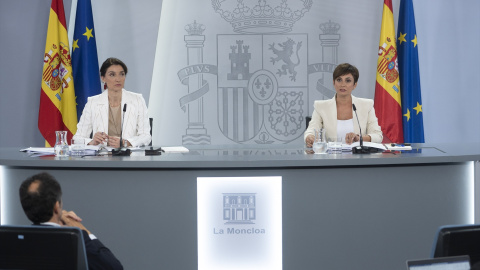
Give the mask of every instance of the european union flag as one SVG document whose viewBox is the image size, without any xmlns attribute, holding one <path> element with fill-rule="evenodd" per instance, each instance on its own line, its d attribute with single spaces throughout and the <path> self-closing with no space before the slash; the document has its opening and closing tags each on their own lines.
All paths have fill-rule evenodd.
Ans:
<svg viewBox="0 0 480 270">
<path fill-rule="evenodd" d="M 72 63 L 77 109 L 77 116 L 80 118 L 88 97 L 102 93 L 101 92 L 101 88 L 99 70 L 98 60 L 92 11 L 91 0 L 78 0 L 76 13 L 74 35 L 72 49 Z"/>
<path fill-rule="evenodd" d="M 402 0 L 400 6 L 398 26 L 397 48 L 398 52 L 398 59 L 401 93 L 403 121 L 404 142 L 409 143 L 424 143 L 423 113 L 422 108 L 420 77 L 418 58 L 418 48 L 414 12 L 412 0 Z"/>
</svg>

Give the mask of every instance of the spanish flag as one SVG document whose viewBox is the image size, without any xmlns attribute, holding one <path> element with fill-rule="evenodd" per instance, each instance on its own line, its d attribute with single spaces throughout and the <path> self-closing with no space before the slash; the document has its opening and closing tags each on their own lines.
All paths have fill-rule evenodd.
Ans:
<svg viewBox="0 0 480 270">
<path fill-rule="evenodd" d="M 374 106 L 384 137 L 388 138 L 391 142 L 400 143 L 404 143 L 403 133 L 401 99 L 398 67 L 395 31 L 391 0 L 384 0 L 382 22 L 379 45 L 376 80 Z"/>
<path fill-rule="evenodd" d="M 46 146 L 53 146 L 56 140 L 55 131 L 66 130 L 68 142 L 76 132 L 77 116 L 74 87 L 72 75 L 72 68 L 63 2 L 63 0 L 52 0 L 49 19 L 46 41 L 41 88 L 39 113 L 38 124 L 39 129 L 46 141 Z"/>
</svg>

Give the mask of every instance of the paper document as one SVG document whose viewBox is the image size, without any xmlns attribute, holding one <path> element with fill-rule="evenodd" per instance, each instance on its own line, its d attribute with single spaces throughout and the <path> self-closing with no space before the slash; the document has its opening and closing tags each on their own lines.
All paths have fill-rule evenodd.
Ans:
<svg viewBox="0 0 480 270">
<path fill-rule="evenodd" d="M 376 148 L 382 150 L 387 150 L 387 149 L 383 144 L 377 143 L 367 142 L 363 142 L 363 146 Z M 352 148 L 360 145 L 360 143 L 358 142 L 356 142 L 349 145 L 350 144 L 342 144 L 342 151 L 348 152 L 346 151 L 352 151 Z"/>
<path fill-rule="evenodd" d="M 20 149 L 21 152 L 26 152 L 31 155 L 30 156 L 34 157 L 51 155 L 55 155 L 55 151 L 53 147 L 28 147 L 30 148 Z M 91 155 L 95 155 L 99 148 L 99 146 L 86 145 L 84 153 L 83 157 L 84 156 Z"/>
<path fill-rule="evenodd" d="M 385 145 L 388 150 L 395 151 L 408 150 L 406 151 L 412 150 L 412 147 L 410 146 L 406 146 L 402 144 L 385 144 Z"/>
<path fill-rule="evenodd" d="M 189 151 L 188 149 L 182 146 L 177 146 L 175 147 L 162 147 L 160 148 L 166 152 L 164 153 L 188 153 Z"/>
<path fill-rule="evenodd" d="M 43 153 L 46 154 L 54 154 L 54 148 L 52 147 L 28 147 L 30 148 L 20 149 L 21 152 Z"/>
</svg>

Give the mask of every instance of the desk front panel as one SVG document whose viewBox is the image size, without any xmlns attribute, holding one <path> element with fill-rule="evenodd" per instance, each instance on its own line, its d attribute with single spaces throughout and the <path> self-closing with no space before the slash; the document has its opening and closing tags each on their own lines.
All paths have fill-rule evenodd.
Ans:
<svg viewBox="0 0 480 270">
<path fill-rule="evenodd" d="M 195 168 L 187 169 L 123 168 L 49 167 L 48 172 L 52 173 L 62 185 L 64 208 L 75 212 L 84 219 L 84 225 L 111 249 L 123 263 L 126 269 L 197 269 L 197 198 L 196 177 L 259 176 L 281 176 L 283 180 L 283 269 L 405 269 L 406 259 L 425 258 L 429 256 L 436 230 L 439 225 L 473 223 L 473 162 L 453 163 L 341 167 L 255 168 Z M 45 167 L 2 166 L 1 190 L 2 224 L 29 224 L 21 208 L 18 197 L 18 187 L 23 180 L 36 173 L 44 171 Z"/>
</svg>

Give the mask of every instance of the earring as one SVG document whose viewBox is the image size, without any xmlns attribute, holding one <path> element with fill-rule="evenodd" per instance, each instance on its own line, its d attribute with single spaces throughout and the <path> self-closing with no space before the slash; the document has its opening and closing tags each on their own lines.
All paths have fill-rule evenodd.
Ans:
<svg viewBox="0 0 480 270">
<path fill-rule="evenodd" d="M 104 87 L 103 87 L 105 91 L 107 89 L 107 85 L 104 81 Z"/>
</svg>

